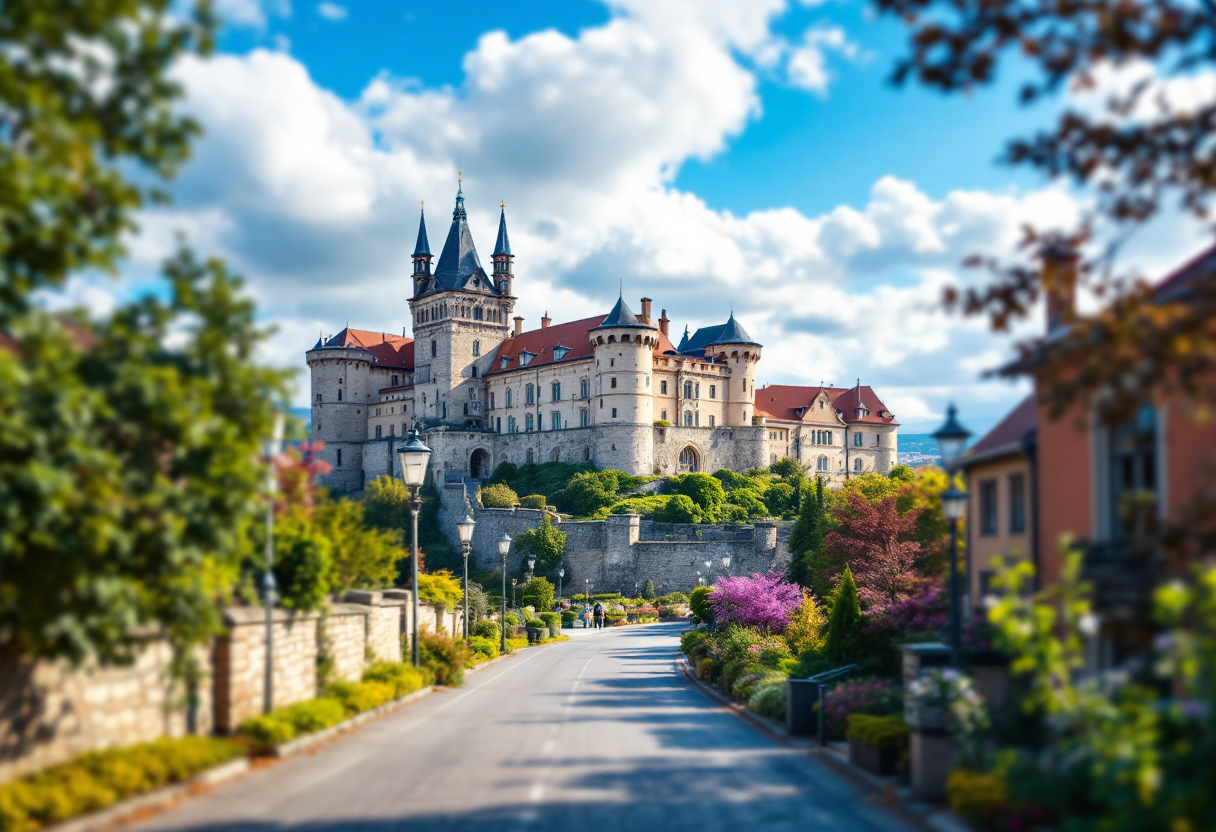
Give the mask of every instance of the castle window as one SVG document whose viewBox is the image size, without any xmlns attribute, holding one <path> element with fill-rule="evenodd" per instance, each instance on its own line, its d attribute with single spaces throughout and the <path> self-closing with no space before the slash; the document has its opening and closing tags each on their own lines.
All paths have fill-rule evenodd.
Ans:
<svg viewBox="0 0 1216 832">
<path fill-rule="evenodd" d="M 651 379 L 649 374 L 646 374 L 645 378 L 646 382 L 646 387 L 649 388 Z"/>
<path fill-rule="evenodd" d="M 506 407 L 509 408 L 513 406 L 513 390 L 509 388 L 506 392 Z"/>
<path fill-rule="evenodd" d="M 381 415 L 381 408 L 376 408 L 376 415 L 379 416 Z"/>
<path fill-rule="evenodd" d="M 472 348 L 472 355 L 477 358 L 481 353 L 480 340 L 474 340 Z"/>
<path fill-rule="evenodd" d="M 561 386 L 560 382 L 554 382 L 552 385 L 552 402 L 559 402 L 561 399 Z"/>
<path fill-rule="evenodd" d="M 686 381 L 684 384 L 684 398 L 692 398 L 693 394 L 693 383 L 690 381 Z"/>
<path fill-rule="evenodd" d="M 391 375 L 391 384 L 395 387 L 399 385 L 399 375 Z"/>
<path fill-rule="evenodd" d="M 590 386 L 589 379 L 580 379 L 580 397 L 587 400 L 590 396 Z"/>
<path fill-rule="evenodd" d="M 442 406 L 442 418 L 446 420 L 448 417 L 448 409 L 446 401 Z"/>
<path fill-rule="evenodd" d="M 525 432 L 532 432 L 534 429 L 534 415 L 530 413 L 526 414 L 525 421 Z"/>
<path fill-rule="evenodd" d="M 591 447 L 584 447 L 583 457 L 584 461 L 590 461 L 591 457 Z"/>
<path fill-rule="evenodd" d="M 612 388 L 616 388 L 617 386 L 617 381 L 616 377 L 611 377 L 610 382 L 610 387 Z"/>
<path fill-rule="evenodd" d="M 437 340 L 432 339 L 430 344 L 431 350 L 431 358 L 437 357 Z"/>
<path fill-rule="evenodd" d="M 407 425 L 404 421 L 402 424 L 402 434 L 403 436 L 407 434 L 408 433 L 407 429 Z"/>
<path fill-rule="evenodd" d="M 863 465 L 861 457 L 854 460 L 854 472 L 861 472 Z"/>
<path fill-rule="evenodd" d="M 375 425 L 375 438 L 382 438 L 382 425 Z"/>
<path fill-rule="evenodd" d="M 854 432 L 854 447 L 862 447 L 862 443 L 863 441 L 861 432 Z"/>
<path fill-rule="evenodd" d="M 552 430 L 560 430 L 562 426 L 560 413 L 555 412 L 551 414 Z"/>
<path fill-rule="evenodd" d="M 709 399 L 716 399 L 716 385 L 710 385 L 709 390 Z"/>
<path fill-rule="evenodd" d="M 617 418 L 617 408 L 612 408 L 612 412 L 611 414 L 613 419 Z"/>
<path fill-rule="evenodd" d="M 336 454 L 336 467 L 342 467 L 342 449 L 337 449 Z"/>
<path fill-rule="evenodd" d="M 526 452 L 526 464 L 534 464 L 534 453 L 533 449 L 529 448 Z"/>
<path fill-rule="evenodd" d="M 662 410 L 661 413 L 661 418 L 662 420 L 667 421 L 668 417 L 668 413 L 667 410 Z"/>
<path fill-rule="evenodd" d="M 662 380 L 660 383 L 660 391 L 661 395 L 667 395 L 668 391 L 667 384 L 667 380 Z"/>
<path fill-rule="evenodd" d="M 515 417 L 511 416 L 512 417 L 508 417 L 508 428 L 507 432 L 511 434 L 515 433 L 517 429 L 517 423 Z"/>
<path fill-rule="evenodd" d="M 700 386 L 698 381 L 695 385 L 695 397 L 699 399 L 700 397 Z"/>
<path fill-rule="evenodd" d="M 695 426 L 699 427 L 700 423 L 699 418 L 699 410 L 695 412 L 694 416 L 695 422 Z"/>
<path fill-rule="evenodd" d="M 490 391 L 489 396 L 489 409 L 495 409 L 495 393 Z"/>
<path fill-rule="evenodd" d="M 478 378 L 478 368 L 475 364 L 471 369 L 471 374 L 472 378 Z"/>
<path fill-rule="evenodd" d="M 820 456 L 817 460 L 817 471 L 825 472 L 829 470 L 828 465 L 828 461 L 826 456 Z"/>
<path fill-rule="evenodd" d="M 525 402 L 528 406 L 534 404 L 535 398 L 535 392 L 533 384 L 527 384 L 525 390 Z"/>
<path fill-rule="evenodd" d="M 714 429 L 715 425 L 715 418 L 712 414 L 709 417 L 709 427 Z"/>
<path fill-rule="evenodd" d="M 684 414 L 684 426 L 689 427 L 693 426 L 693 415 L 691 411 L 685 411 Z"/>
<path fill-rule="evenodd" d="M 338 383 L 339 385 L 343 384 L 343 379 L 341 378 L 338 379 Z"/>
<path fill-rule="evenodd" d="M 502 433 L 502 421 L 501 417 L 497 417 L 496 422 L 496 432 L 500 434 Z"/>
<path fill-rule="evenodd" d="M 337 399 L 340 403 L 343 399 L 343 392 L 340 388 L 337 392 Z"/>
<path fill-rule="evenodd" d="M 321 404 L 322 402 L 322 394 L 317 392 L 316 396 L 316 400 L 317 404 Z"/>
<path fill-rule="evenodd" d="M 875 447 L 879 447 L 881 444 L 880 439 L 881 441 L 881 434 L 876 433 L 874 439 L 875 437 Z"/>
<path fill-rule="evenodd" d="M 614 359 L 610 359 L 610 368 L 613 367 L 614 367 Z"/>
<path fill-rule="evenodd" d="M 589 410 L 580 410 L 580 427 L 589 427 Z"/>
</svg>

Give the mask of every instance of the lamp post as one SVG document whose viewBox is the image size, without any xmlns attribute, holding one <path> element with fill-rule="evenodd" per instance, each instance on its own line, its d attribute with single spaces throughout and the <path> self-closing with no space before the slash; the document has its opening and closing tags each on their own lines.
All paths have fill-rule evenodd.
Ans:
<svg viewBox="0 0 1216 832">
<path fill-rule="evenodd" d="M 589 606 L 590 602 L 590 583 L 589 579 L 585 579 L 586 593 L 586 602 Z"/>
<path fill-rule="evenodd" d="M 459 538 L 462 547 L 463 561 L 464 607 L 464 639 L 469 639 L 469 604 L 468 581 L 468 561 L 475 524 L 475 520 L 467 514 L 465 519 L 457 524 Z"/>
<path fill-rule="evenodd" d="M 502 592 L 501 605 L 502 609 L 500 625 L 501 641 L 500 650 L 502 654 L 506 655 L 506 603 L 505 598 L 507 561 L 512 537 L 505 533 L 498 541 L 498 547 L 501 558 L 502 576 Z"/>
<path fill-rule="evenodd" d="M 958 522 L 964 514 L 968 494 L 954 485 L 955 472 L 971 433 L 956 420 L 956 407 L 952 404 L 948 407 L 946 423 L 933 434 L 938 442 L 942 463 L 948 474 L 949 486 L 942 495 L 943 514 L 950 524 L 950 618 L 951 658 L 952 666 L 958 670 L 961 666 L 961 598 L 958 569 Z"/>
<path fill-rule="evenodd" d="M 706 559 L 704 563 L 706 570 L 706 575 L 705 579 L 707 584 L 712 584 L 712 571 L 713 561 L 710 559 Z"/>
<path fill-rule="evenodd" d="M 411 539 L 411 580 L 412 614 L 411 639 L 412 662 L 415 667 L 420 665 L 419 637 L 419 583 L 418 516 L 422 501 L 419 492 L 424 483 L 431 450 L 420 439 L 416 427 L 409 435 L 409 442 L 397 448 L 397 454 L 401 465 L 403 482 L 410 491 Z"/>
<path fill-rule="evenodd" d="M 529 573 L 528 575 L 527 582 L 530 582 L 534 576 L 534 567 L 536 561 L 534 557 L 530 557 L 528 560 Z"/>
<path fill-rule="evenodd" d="M 515 608 L 517 606 L 516 599 L 516 589 L 517 581 L 516 577 L 511 579 L 512 595 L 512 608 Z"/>
<path fill-rule="evenodd" d="M 696 572 L 697 578 L 697 586 L 702 586 L 704 581 L 704 577 L 703 579 L 702 574 L 699 570 Z"/>
<path fill-rule="evenodd" d="M 724 556 L 721 558 L 721 562 L 723 569 L 726 573 L 726 577 L 730 577 L 729 569 L 731 560 L 731 556 Z"/>
<path fill-rule="evenodd" d="M 283 436 L 285 419 L 283 413 L 276 414 L 271 438 L 263 443 L 263 453 L 267 466 L 267 499 L 264 590 L 264 604 L 266 612 L 265 625 L 265 646 L 264 693 L 263 711 L 268 715 L 273 709 L 273 614 L 277 588 L 273 572 L 273 523 L 274 495 L 277 489 L 277 481 L 275 469 L 275 460 L 280 452 Z"/>
<path fill-rule="evenodd" d="M 559 581 L 558 593 L 557 597 L 559 606 L 560 608 L 560 604 L 562 595 L 562 581 L 564 577 L 565 572 L 564 567 L 558 569 Z"/>
</svg>

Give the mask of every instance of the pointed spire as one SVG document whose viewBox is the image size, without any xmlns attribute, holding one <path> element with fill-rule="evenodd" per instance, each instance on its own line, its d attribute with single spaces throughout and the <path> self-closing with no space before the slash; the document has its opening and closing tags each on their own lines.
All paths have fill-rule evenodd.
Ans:
<svg viewBox="0 0 1216 832">
<path fill-rule="evenodd" d="M 467 216 L 464 205 L 464 199 L 462 189 L 462 174 L 460 179 L 458 179 L 458 192 L 456 196 L 455 207 L 453 213 L 453 221 L 467 220 Z"/>
<path fill-rule="evenodd" d="M 631 327 L 652 328 L 639 322 L 636 316 L 624 301 L 622 295 L 609 313 L 596 329 L 612 327 Z"/>
<path fill-rule="evenodd" d="M 690 339 L 690 332 L 687 323 L 680 343 L 676 350 L 679 352 L 683 352 L 687 349 Z"/>
<path fill-rule="evenodd" d="M 500 255 L 513 256 L 510 247 L 505 216 L 505 203 L 500 203 L 500 220 L 496 245 L 492 255 L 496 257 Z"/>
<path fill-rule="evenodd" d="M 426 256 L 428 257 L 432 256 L 429 245 L 425 224 L 424 208 L 420 213 L 420 221 L 417 239 L 415 248 L 412 257 Z"/>
<path fill-rule="evenodd" d="M 724 345 L 729 344 L 735 344 L 761 346 L 743 328 L 734 317 L 733 309 L 727 322 L 722 328 L 718 336 L 712 343 Z"/>
</svg>

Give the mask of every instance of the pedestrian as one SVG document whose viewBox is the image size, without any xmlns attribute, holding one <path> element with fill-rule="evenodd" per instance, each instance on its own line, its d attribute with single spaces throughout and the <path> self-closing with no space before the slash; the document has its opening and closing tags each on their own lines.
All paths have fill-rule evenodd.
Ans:
<svg viewBox="0 0 1216 832">
<path fill-rule="evenodd" d="M 600 602 L 596 602 L 594 609 L 595 628 L 604 628 L 604 607 Z"/>
</svg>

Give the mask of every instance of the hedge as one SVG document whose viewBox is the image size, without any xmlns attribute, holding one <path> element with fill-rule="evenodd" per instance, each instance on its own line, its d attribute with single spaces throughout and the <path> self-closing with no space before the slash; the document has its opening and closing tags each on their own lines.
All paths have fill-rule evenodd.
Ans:
<svg viewBox="0 0 1216 832">
<path fill-rule="evenodd" d="M 908 748 L 910 731 L 899 716 L 883 716 L 860 713 L 854 713 L 847 716 L 847 736 L 860 742 L 882 749 L 902 750 Z"/>
<path fill-rule="evenodd" d="M 203 771 L 242 756 L 245 751 L 239 744 L 222 739 L 189 736 L 175 739 L 164 739 L 121 748 L 87 753 L 70 762 L 55 766 L 0 786 L 0 829 L 4 832 L 29 832 L 110 806 L 120 801 L 186 780 Z"/>
<path fill-rule="evenodd" d="M 1005 783 L 998 775 L 982 773 L 964 769 L 959 769 L 950 773 L 947 782 L 947 793 L 949 805 L 959 816 L 980 829 L 993 829 L 999 813 L 1008 801 L 1008 790 Z"/>
</svg>

